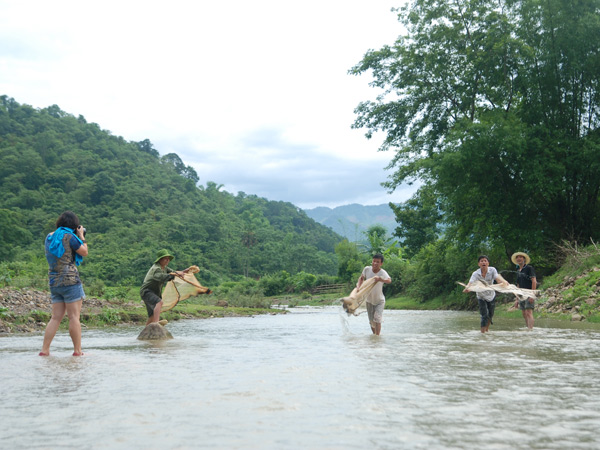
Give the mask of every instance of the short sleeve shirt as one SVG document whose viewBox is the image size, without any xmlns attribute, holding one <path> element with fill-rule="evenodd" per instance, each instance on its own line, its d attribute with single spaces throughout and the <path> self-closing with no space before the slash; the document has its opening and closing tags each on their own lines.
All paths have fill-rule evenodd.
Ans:
<svg viewBox="0 0 600 450">
<path fill-rule="evenodd" d="M 526 289 L 532 289 L 532 278 L 536 277 L 535 271 L 533 267 L 529 265 L 525 265 L 522 269 L 517 269 L 517 278 L 516 283 L 518 287 Z"/>
<path fill-rule="evenodd" d="M 375 284 L 375 285 L 369 293 L 367 297 L 366 302 L 373 305 L 377 305 L 385 302 L 385 297 L 383 293 L 383 284 L 384 283 L 380 282 Z M 384 279 L 390 279 L 389 274 L 385 270 L 381 269 L 376 273 L 372 271 L 372 266 L 366 266 L 363 270 L 362 275 L 365 280 L 369 279 L 373 277 L 378 276 Z"/>
<path fill-rule="evenodd" d="M 49 250 L 49 241 L 46 237 L 45 244 L 45 253 L 49 268 L 48 272 L 49 278 L 49 287 L 56 287 L 70 286 L 82 283 L 79 274 L 75 261 L 75 253 L 82 245 L 80 241 L 76 238 L 74 234 L 65 233 L 62 239 L 62 243 L 65 250 L 63 254 L 60 258 L 53 254 Z"/>
<path fill-rule="evenodd" d="M 499 276 L 496 268 L 489 266 L 485 277 L 482 276 L 481 269 L 476 270 L 472 275 L 469 281 L 471 283 L 477 281 L 481 281 L 486 284 L 489 285 L 493 284 L 495 279 Z M 491 291 L 477 292 L 477 298 L 490 302 L 494 300 L 495 296 L 495 291 L 489 290 Z"/>
</svg>

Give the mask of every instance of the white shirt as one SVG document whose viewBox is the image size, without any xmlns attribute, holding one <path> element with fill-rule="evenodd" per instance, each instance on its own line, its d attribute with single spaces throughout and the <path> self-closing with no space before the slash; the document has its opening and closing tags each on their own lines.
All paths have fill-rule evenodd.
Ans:
<svg viewBox="0 0 600 450">
<path fill-rule="evenodd" d="M 489 266 L 485 277 L 482 276 L 481 269 L 476 270 L 472 275 L 469 281 L 471 283 L 477 281 L 481 281 L 486 284 L 491 285 L 498 276 L 496 268 Z M 491 302 L 495 297 L 495 291 L 491 290 L 487 291 L 481 292 L 476 292 L 477 298 L 485 300 Z"/>
<path fill-rule="evenodd" d="M 373 305 L 377 305 L 385 301 L 385 297 L 383 293 L 383 282 L 377 282 L 367 297 L 366 302 Z M 389 279 L 391 278 L 385 270 L 381 269 L 376 273 L 372 271 L 372 266 L 367 266 L 363 269 L 362 276 L 365 281 L 370 278 L 377 276 L 383 279 Z"/>
</svg>

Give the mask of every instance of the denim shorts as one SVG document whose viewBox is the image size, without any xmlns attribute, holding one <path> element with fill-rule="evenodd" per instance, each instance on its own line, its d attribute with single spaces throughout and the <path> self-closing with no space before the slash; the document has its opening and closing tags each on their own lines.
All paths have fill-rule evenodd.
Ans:
<svg viewBox="0 0 600 450">
<path fill-rule="evenodd" d="M 532 309 L 533 311 L 535 304 L 535 300 L 534 302 L 530 302 L 529 299 L 525 299 L 527 300 L 519 300 L 519 306 L 520 310 Z"/>
<path fill-rule="evenodd" d="M 72 303 L 83 299 L 85 296 L 82 284 L 78 283 L 78 284 L 67 286 L 60 286 L 50 287 L 51 297 L 51 303 Z"/>
</svg>

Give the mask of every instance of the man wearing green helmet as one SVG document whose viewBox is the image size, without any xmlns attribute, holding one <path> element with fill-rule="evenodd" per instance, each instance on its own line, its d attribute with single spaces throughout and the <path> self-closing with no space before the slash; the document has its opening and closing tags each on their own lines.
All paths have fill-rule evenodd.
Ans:
<svg viewBox="0 0 600 450">
<path fill-rule="evenodd" d="M 157 252 L 157 256 L 152 266 L 148 271 L 145 277 L 142 285 L 140 289 L 140 295 L 146 306 L 148 314 L 148 319 L 146 325 L 154 322 L 157 323 L 160 321 L 160 314 L 162 307 L 162 291 L 164 284 L 173 279 L 175 275 L 182 276 L 190 270 L 188 268 L 182 271 L 174 271 L 168 267 L 169 262 L 174 258 L 167 249 L 162 249 Z"/>
</svg>

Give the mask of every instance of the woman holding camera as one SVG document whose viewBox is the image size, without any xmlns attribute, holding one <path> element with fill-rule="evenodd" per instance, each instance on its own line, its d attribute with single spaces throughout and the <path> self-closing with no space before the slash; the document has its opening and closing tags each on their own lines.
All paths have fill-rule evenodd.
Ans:
<svg viewBox="0 0 600 450">
<path fill-rule="evenodd" d="M 45 253 L 49 266 L 49 284 L 52 302 L 52 316 L 46 328 L 44 338 L 42 350 L 38 355 L 43 356 L 49 356 L 51 343 L 65 314 L 67 314 L 69 321 L 69 331 L 74 347 L 73 356 L 82 356 L 80 314 L 83 300 L 85 296 L 77 268 L 83 258 L 88 255 L 88 247 L 85 238 L 85 229 L 80 224 L 79 219 L 72 211 L 67 211 L 60 215 L 56 223 L 57 229 L 46 237 L 45 244 Z"/>
</svg>

